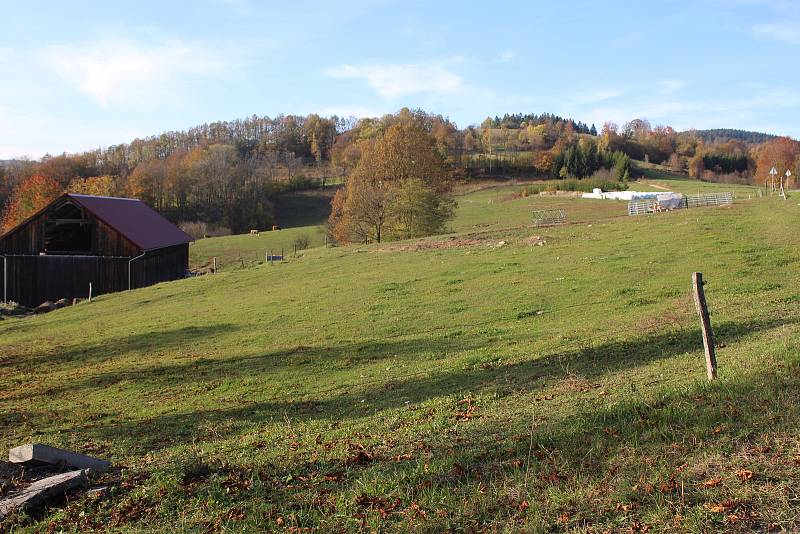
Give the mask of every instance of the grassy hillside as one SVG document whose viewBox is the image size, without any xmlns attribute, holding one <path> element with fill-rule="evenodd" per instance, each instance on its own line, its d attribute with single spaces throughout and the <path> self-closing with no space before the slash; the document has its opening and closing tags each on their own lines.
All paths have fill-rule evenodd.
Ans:
<svg viewBox="0 0 800 534">
<path fill-rule="evenodd" d="M 276 217 L 281 229 L 280 231 L 262 231 L 258 237 L 250 234 L 201 239 L 190 246 L 190 267 L 195 268 L 209 265 L 216 256 L 219 270 L 229 270 L 250 267 L 263 263 L 265 254 L 270 251 L 277 255 L 283 251 L 285 255 L 294 254 L 294 243 L 299 239 L 308 241 L 308 246 L 312 248 L 325 245 L 325 224 L 330 213 L 330 202 L 336 190 L 336 186 L 318 190 L 299 191 L 282 194 L 276 200 Z"/>
<path fill-rule="evenodd" d="M 624 203 L 552 197 L 510 198 L 511 188 L 478 191 L 461 198 L 452 234 L 413 242 L 310 250 L 282 264 L 255 266 L 114 295 L 31 319 L 0 321 L 0 449 L 35 440 L 108 457 L 123 471 L 103 478 L 115 488 L 108 500 L 79 497 L 38 517 L 12 516 L 5 525 L 23 530 L 198 531 L 470 531 L 736 531 L 799 529 L 800 467 L 799 244 L 797 203 L 763 199 L 739 202 L 730 208 L 704 208 L 633 218 L 624 216 Z M 719 348 L 720 380 L 707 384 L 697 320 L 688 293 L 691 271 L 703 271 Z M 570 224 L 556 228 L 529 228 L 531 207 L 567 205 Z"/>
</svg>

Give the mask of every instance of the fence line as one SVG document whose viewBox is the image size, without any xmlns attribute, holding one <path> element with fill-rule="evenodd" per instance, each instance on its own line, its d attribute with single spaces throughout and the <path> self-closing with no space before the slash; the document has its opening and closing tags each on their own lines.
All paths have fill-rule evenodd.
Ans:
<svg viewBox="0 0 800 534">
<path fill-rule="evenodd" d="M 684 196 L 684 202 L 686 208 L 729 205 L 733 202 L 733 192 L 724 192 L 722 193 L 710 193 Z"/>
<path fill-rule="evenodd" d="M 725 206 L 733 203 L 733 192 L 724 192 L 720 193 L 708 193 L 692 195 L 684 195 L 681 199 L 679 209 L 714 206 Z M 630 200 L 628 204 L 628 213 L 630 216 L 643 214 L 652 213 L 659 211 L 659 202 L 657 198 L 641 198 Z"/>
<path fill-rule="evenodd" d="M 533 210 L 534 226 L 549 226 L 561 224 L 565 223 L 566 213 L 565 209 L 548 209 L 544 210 Z"/>
</svg>

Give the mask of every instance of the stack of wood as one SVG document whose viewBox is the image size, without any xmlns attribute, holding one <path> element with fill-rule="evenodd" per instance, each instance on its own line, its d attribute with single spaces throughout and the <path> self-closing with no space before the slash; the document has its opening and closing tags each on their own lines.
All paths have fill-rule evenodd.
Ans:
<svg viewBox="0 0 800 534">
<path fill-rule="evenodd" d="M 28 444 L 9 450 L 9 466 L 17 466 L 21 469 L 28 467 L 42 475 L 40 478 L 28 478 L 28 484 L 16 489 L 15 484 L 9 484 L 12 489 L 9 495 L 0 500 L 0 519 L 17 509 L 34 509 L 74 489 L 88 485 L 88 478 L 92 473 L 108 471 L 110 463 L 104 460 L 41 444 Z"/>
</svg>

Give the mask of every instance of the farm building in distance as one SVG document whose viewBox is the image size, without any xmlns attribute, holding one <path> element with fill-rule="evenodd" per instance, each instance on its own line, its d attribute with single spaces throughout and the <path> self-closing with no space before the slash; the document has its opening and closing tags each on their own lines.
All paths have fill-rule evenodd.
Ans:
<svg viewBox="0 0 800 534">
<path fill-rule="evenodd" d="M 14 301 L 27 306 L 36 306 L 45 301 L 88 297 L 89 283 L 95 295 L 148 286 L 160 282 L 184 278 L 188 267 L 188 246 L 193 239 L 144 203 L 135 199 L 64 194 L 21 224 L 0 237 L 0 279 L 3 301 Z"/>
</svg>

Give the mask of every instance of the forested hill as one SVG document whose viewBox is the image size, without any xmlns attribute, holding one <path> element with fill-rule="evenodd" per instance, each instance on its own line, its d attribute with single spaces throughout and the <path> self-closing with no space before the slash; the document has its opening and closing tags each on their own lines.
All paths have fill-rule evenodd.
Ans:
<svg viewBox="0 0 800 534">
<path fill-rule="evenodd" d="M 453 179 L 526 177 L 628 179 L 631 159 L 667 165 L 674 171 L 702 179 L 746 182 L 766 174 L 772 166 L 784 167 L 800 177 L 800 142 L 761 133 L 732 129 L 692 130 L 680 133 L 666 125 L 652 125 L 645 119 L 634 119 L 620 126 L 609 122 L 599 126 L 552 114 L 517 113 L 487 118 L 478 125 L 459 127 L 443 115 L 405 108 L 394 114 L 356 120 L 333 117 L 281 115 L 273 118 L 261 116 L 203 124 L 184 131 L 174 131 L 82 153 L 47 156 L 38 161 L 14 160 L 0 162 L 0 226 L 12 228 L 14 207 L 32 206 L 62 191 L 139 198 L 175 222 L 202 222 L 236 233 L 275 225 L 277 200 L 284 192 L 345 182 L 364 156 L 394 125 L 410 125 L 426 139 L 418 148 L 434 147 Z"/>
<path fill-rule="evenodd" d="M 685 133 L 693 133 L 707 143 L 722 142 L 733 140 L 741 141 L 749 143 L 758 144 L 773 140 L 779 136 L 766 133 L 735 129 L 706 129 L 704 130 L 692 130 Z"/>
</svg>

